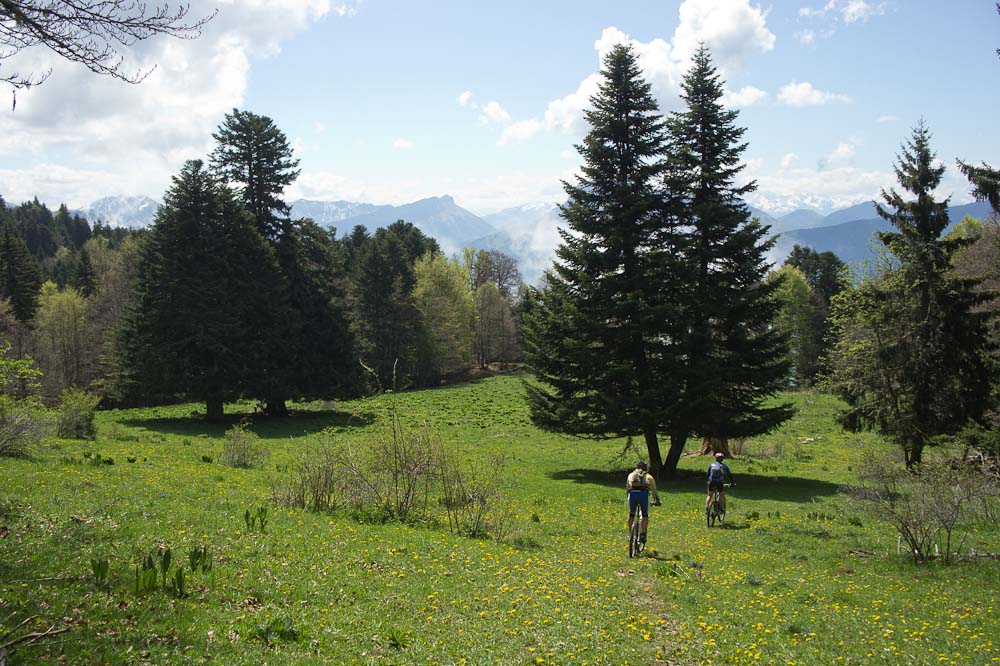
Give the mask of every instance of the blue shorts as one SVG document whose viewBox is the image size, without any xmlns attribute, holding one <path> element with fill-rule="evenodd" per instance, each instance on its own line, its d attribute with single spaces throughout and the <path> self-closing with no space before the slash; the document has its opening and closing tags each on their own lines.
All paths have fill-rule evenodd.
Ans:
<svg viewBox="0 0 1000 666">
<path fill-rule="evenodd" d="M 645 490 L 629 490 L 628 494 L 629 514 L 631 518 L 635 515 L 637 507 L 641 506 L 642 508 L 643 515 L 648 516 L 649 514 L 649 492 Z"/>
</svg>

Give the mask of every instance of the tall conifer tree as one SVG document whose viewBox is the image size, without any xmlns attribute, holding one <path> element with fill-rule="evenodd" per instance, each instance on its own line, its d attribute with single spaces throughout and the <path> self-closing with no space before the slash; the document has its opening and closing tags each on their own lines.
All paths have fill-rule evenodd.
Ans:
<svg viewBox="0 0 1000 666">
<path fill-rule="evenodd" d="M 10 299 L 15 318 L 22 323 L 30 321 L 37 310 L 39 291 L 42 281 L 40 271 L 26 244 L 9 224 L 5 224 L 0 239 L 0 298 Z"/>
<path fill-rule="evenodd" d="M 287 312 L 280 305 L 285 286 L 271 248 L 256 229 L 250 216 L 225 187 L 205 169 L 200 161 L 190 161 L 175 179 L 138 254 L 134 299 L 125 317 L 121 339 L 125 379 L 135 397 L 155 398 L 178 396 L 205 401 L 208 419 L 221 419 L 223 402 L 237 397 L 263 382 L 269 348 L 280 343 Z"/>
<path fill-rule="evenodd" d="M 742 198 L 756 188 L 755 183 L 736 184 L 742 165 L 744 129 L 736 126 L 737 112 L 723 108 L 724 84 L 712 63 L 708 50 L 703 45 L 694 55 L 692 66 L 683 81 L 681 97 L 687 109 L 672 114 L 669 124 L 669 153 L 666 186 L 671 212 L 677 217 L 686 235 L 683 279 L 676 287 L 684 292 L 685 366 L 678 380 L 683 388 L 683 406 L 671 425 L 671 443 L 665 466 L 673 474 L 688 437 L 725 438 L 752 435 L 768 431 L 792 416 L 791 405 L 765 406 L 765 401 L 783 387 L 789 371 L 786 339 L 772 327 L 780 307 L 773 295 L 778 284 L 764 281 L 769 266 L 764 255 L 774 242 L 766 240 L 768 229 L 753 218 Z"/>
<path fill-rule="evenodd" d="M 211 157 L 212 167 L 237 186 L 242 200 L 253 216 L 262 235 L 272 241 L 285 232 L 290 208 L 281 198 L 285 187 L 291 184 L 299 176 L 298 160 L 293 157 L 292 150 L 284 133 L 276 127 L 270 118 L 234 108 L 232 113 L 226 114 L 223 123 L 214 136 L 218 144 Z"/>
<path fill-rule="evenodd" d="M 674 358 L 671 303 L 676 247 L 671 247 L 674 230 L 663 215 L 661 186 L 665 145 L 664 123 L 648 84 L 642 78 L 633 50 L 618 45 L 605 58 L 598 92 L 591 100 L 593 108 L 585 113 L 591 129 L 578 149 L 585 162 L 575 183 L 564 183 L 568 199 L 560 211 L 569 228 L 563 231 L 554 270 L 546 275 L 547 286 L 529 296 L 524 313 L 526 353 L 532 370 L 541 383 L 527 385 L 532 420 L 543 428 L 587 437 L 642 436 L 654 472 L 662 465 L 658 436 L 669 424 L 676 397 L 670 361 Z"/>
<path fill-rule="evenodd" d="M 990 314 L 981 307 L 992 295 L 974 290 L 981 280 L 955 277 L 951 271 L 951 256 L 970 239 L 941 237 L 949 225 L 948 200 L 935 201 L 933 194 L 944 174 L 944 165 L 936 165 L 928 128 L 920 121 L 898 156 L 895 170 L 900 185 L 913 199 L 892 189 L 882 192 L 883 203 L 876 210 L 897 229 L 879 235 L 883 244 L 899 260 L 899 267 L 842 299 L 834 318 L 838 341 L 833 353 L 834 386 L 850 406 L 843 418 L 846 427 L 875 429 L 900 444 L 907 467 L 921 463 L 923 449 L 938 436 L 953 434 L 972 421 L 980 421 L 988 405 L 995 369 L 987 359 L 992 347 L 985 325 Z"/>
</svg>

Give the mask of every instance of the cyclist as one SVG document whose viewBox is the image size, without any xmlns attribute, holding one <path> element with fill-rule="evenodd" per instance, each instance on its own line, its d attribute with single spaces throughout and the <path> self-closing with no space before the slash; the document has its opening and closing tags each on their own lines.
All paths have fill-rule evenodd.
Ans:
<svg viewBox="0 0 1000 666">
<path fill-rule="evenodd" d="M 659 506 L 660 502 L 654 478 L 649 474 L 647 463 L 639 461 L 634 470 L 627 476 L 626 488 L 628 499 L 629 509 L 628 528 L 630 533 L 633 525 L 637 508 L 642 506 L 642 518 L 640 524 L 640 543 L 645 544 L 647 535 L 649 508 L 649 497 L 651 492 L 655 505 Z"/>
<path fill-rule="evenodd" d="M 724 452 L 715 452 L 715 461 L 711 463 L 708 469 L 708 492 L 706 502 L 706 510 L 710 509 L 713 490 L 717 490 L 719 494 L 720 507 L 725 511 L 726 503 L 724 488 L 724 481 L 728 478 L 731 486 L 735 487 L 735 480 L 728 466 L 723 462 L 724 456 Z"/>
</svg>

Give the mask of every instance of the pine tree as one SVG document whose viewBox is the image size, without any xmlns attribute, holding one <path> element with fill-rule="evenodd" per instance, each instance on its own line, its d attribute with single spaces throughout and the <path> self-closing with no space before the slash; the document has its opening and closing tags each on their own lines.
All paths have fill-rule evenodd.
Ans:
<svg viewBox="0 0 1000 666">
<path fill-rule="evenodd" d="M 587 437 L 643 436 L 652 469 L 658 472 L 661 462 L 658 434 L 669 425 L 676 398 L 671 364 L 675 359 L 670 301 L 676 263 L 671 239 L 676 235 L 663 214 L 661 183 L 665 145 L 664 123 L 631 48 L 617 45 L 605 59 L 597 94 L 591 98 L 593 109 L 585 113 L 591 129 L 578 149 L 585 162 L 575 183 L 563 183 L 568 198 L 560 213 L 570 229 L 563 230 L 554 270 L 546 275 L 547 286 L 531 295 L 523 310 L 527 359 L 539 383 L 527 385 L 532 420 L 542 428 Z"/>
<path fill-rule="evenodd" d="M 669 155 L 666 182 L 671 212 L 685 230 L 683 289 L 686 363 L 679 380 L 683 387 L 683 406 L 670 431 L 671 443 L 665 467 L 673 474 L 687 439 L 693 434 L 716 440 L 765 433 L 792 416 L 791 405 L 765 406 L 765 402 L 784 386 L 789 370 L 786 338 L 772 326 L 780 307 L 773 295 L 778 284 L 764 281 L 769 266 L 765 254 L 774 242 L 766 240 L 768 230 L 752 217 L 742 197 L 756 189 L 753 182 L 738 186 L 745 129 L 736 126 L 737 112 L 723 108 L 724 84 L 712 63 L 708 50 L 702 45 L 694 56 L 692 66 L 683 81 L 681 97 L 687 109 L 672 114 L 669 124 Z"/>
<path fill-rule="evenodd" d="M 23 324 L 32 319 L 37 308 L 39 291 L 42 283 L 40 271 L 27 246 L 10 224 L 4 225 L 0 241 L 0 298 L 10 299 L 15 318 Z"/>
<path fill-rule="evenodd" d="M 971 422 L 980 422 L 988 405 L 993 370 L 986 357 L 992 348 L 985 325 L 989 314 L 980 307 L 992 295 L 975 291 L 980 279 L 958 278 L 950 271 L 952 254 L 971 241 L 960 237 L 941 238 L 949 224 L 948 200 L 936 201 L 932 194 L 942 180 L 944 165 L 936 165 L 928 128 L 921 121 L 901 149 L 895 168 L 898 181 L 912 200 L 892 189 L 882 192 L 883 204 L 876 211 L 897 230 L 880 234 L 880 240 L 898 261 L 900 266 L 843 298 L 834 316 L 837 343 L 833 353 L 834 387 L 850 406 L 842 420 L 849 429 L 875 429 L 900 444 L 907 467 L 921 463 L 923 449 L 942 435 L 953 435 Z"/>
<path fill-rule="evenodd" d="M 291 148 L 284 133 L 276 127 L 270 118 L 234 108 L 232 113 L 227 114 L 217 133 L 212 134 L 218 145 L 211 155 L 212 167 L 238 187 L 241 199 L 254 217 L 260 233 L 272 242 L 287 230 L 290 207 L 281 199 L 284 188 L 293 182 L 300 172 L 298 168 L 299 161 L 293 157 Z"/>
<path fill-rule="evenodd" d="M 89 253 L 85 247 L 80 249 L 71 283 L 86 299 L 93 296 L 97 289 L 97 277 Z"/>
<path fill-rule="evenodd" d="M 120 337 L 125 380 L 134 396 L 154 399 L 178 395 L 205 402 L 208 419 L 221 419 L 223 402 L 244 394 L 248 389 L 266 383 L 268 349 L 280 343 L 287 312 L 275 308 L 286 289 L 272 250 L 258 232 L 245 210 L 200 161 L 190 161 L 174 179 L 152 226 L 141 247 L 136 268 L 135 291 Z"/>
<path fill-rule="evenodd" d="M 377 230 L 373 237 L 361 246 L 352 264 L 353 329 L 362 363 L 374 370 L 379 385 L 384 389 L 403 388 L 412 383 L 416 370 L 416 345 L 418 341 L 420 318 L 414 299 L 414 264 L 422 255 L 439 251 L 437 244 L 411 224 L 399 220 L 388 227 Z"/>
</svg>

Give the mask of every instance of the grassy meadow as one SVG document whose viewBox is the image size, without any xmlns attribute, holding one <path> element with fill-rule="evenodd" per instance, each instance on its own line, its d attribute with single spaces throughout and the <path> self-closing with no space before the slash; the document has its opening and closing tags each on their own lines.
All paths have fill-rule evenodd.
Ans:
<svg viewBox="0 0 1000 666">
<path fill-rule="evenodd" d="M 388 396 L 335 404 L 297 405 L 294 418 L 254 420 L 251 426 L 270 453 L 264 466 L 240 470 L 220 463 L 224 431 L 251 410 L 248 405 L 227 405 L 228 425 L 208 425 L 187 405 L 99 413 L 97 441 L 50 440 L 32 460 L 0 460 L 0 635 L 33 614 L 32 631 L 66 627 L 71 630 L 10 653 L 12 664 L 635 664 L 1000 664 L 1000 563 L 994 559 L 917 566 L 898 554 L 895 530 L 860 513 L 838 494 L 839 486 L 852 480 L 864 448 L 879 442 L 843 432 L 833 423 L 838 401 L 820 394 L 790 394 L 800 413 L 778 432 L 748 442 L 730 464 L 736 478 L 725 526 L 708 530 L 703 516 L 705 457 L 684 456 L 680 479 L 659 482 L 663 505 L 653 509 L 646 557 L 627 559 L 623 481 L 637 454 L 621 455 L 625 441 L 588 442 L 542 432 L 530 425 L 519 377 L 499 376 L 467 384 L 395 395 L 396 411 L 407 424 L 429 426 L 446 444 L 463 449 L 473 461 L 498 452 L 507 455 L 513 523 L 504 541 L 453 536 L 442 521 L 411 525 L 363 523 L 344 514 L 319 514 L 279 508 L 270 502 L 272 486 L 321 436 L 362 442 L 387 422 Z M 161 588 L 138 596 L 134 590 L 135 568 L 146 553 L 165 546 L 187 568 L 189 550 L 202 544 L 214 555 L 212 571 L 188 573 L 186 598 L 176 598 Z M 965 550 L 1000 552 L 1000 533 L 982 526 L 966 541 Z M 249 527 L 244 513 L 268 506 L 266 527 Z M 96 585 L 91 558 L 109 562 L 106 585 Z"/>
</svg>

